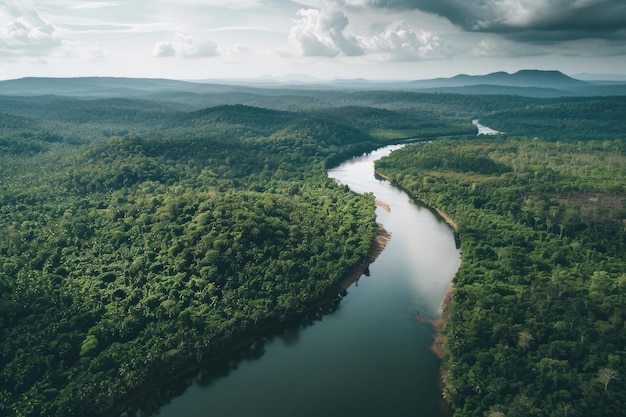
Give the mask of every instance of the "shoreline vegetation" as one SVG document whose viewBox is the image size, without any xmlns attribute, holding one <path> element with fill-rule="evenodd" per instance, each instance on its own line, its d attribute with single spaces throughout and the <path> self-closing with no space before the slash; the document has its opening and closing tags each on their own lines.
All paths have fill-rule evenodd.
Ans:
<svg viewBox="0 0 626 417">
<path fill-rule="evenodd" d="M 377 223 L 378 228 L 377 233 L 373 241 L 365 260 L 361 264 L 357 265 L 353 272 L 342 282 L 340 287 L 342 290 L 346 290 L 354 283 L 359 280 L 361 276 L 367 272 L 369 265 L 373 263 L 384 250 L 391 238 L 391 233 L 387 231 L 381 223 Z"/>
<path fill-rule="evenodd" d="M 442 211 L 428 201 L 422 198 L 413 195 L 407 190 L 403 188 L 398 184 L 394 183 L 394 185 L 401 188 L 408 194 L 415 198 L 428 207 L 436 212 L 447 224 L 451 226 L 456 233 L 458 226 L 455 221 Z M 375 175 L 393 183 L 389 176 L 388 176 L 379 170 L 375 170 Z M 377 201 L 377 205 L 379 205 L 387 210 L 389 206 L 384 203 Z"/>
<path fill-rule="evenodd" d="M 331 288 L 339 292 L 325 310 L 341 300 L 341 284 L 365 259 L 377 232 L 373 196 L 353 193 L 328 178 L 326 168 L 380 146 L 418 135 L 443 139 L 397 150 L 375 165 L 421 201 L 425 197 L 460 223 L 463 264 L 455 276 L 453 313 L 446 328 L 446 400 L 460 417 L 503 413 L 528 416 L 573 414 L 594 417 L 623 414 L 626 391 L 617 389 L 626 372 L 624 319 L 626 254 L 625 124 L 626 96 L 540 99 L 502 96 L 370 91 L 254 90 L 231 87 L 193 96 L 173 90 L 136 96 L 136 89 L 115 90 L 114 99 L 100 95 L 104 85 L 75 97 L 35 95 L 2 97 L 1 109 L 0 264 L 0 415 L 40 416 L 98 415 L 165 378 L 230 350 L 268 326 L 293 318 L 322 300 Z M 480 113 L 484 124 L 506 132 L 506 136 L 478 136 L 470 120 Z M 445 213 L 433 208 L 448 224 L 456 225 Z"/>
<path fill-rule="evenodd" d="M 435 352 L 444 356 L 441 381 L 444 398 L 457 416 L 504 414 L 533 416 L 563 414 L 568 411 L 591 416 L 621 415 L 626 397 L 613 380 L 624 374 L 623 347 L 624 261 L 623 142 L 590 140 L 554 142 L 548 139 L 525 136 L 504 141 L 490 138 L 440 142 L 418 147 L 406 148 L 377 161 L 377 167 L 411 194 L 427 204 L 431 201 L 459 221 L 458 239 L 462 240 L 462 265 L 456 273 L 453 287 L 444 301 L 442 318 L 436 322 Z M 600 204 L 601 198 L 619 200 L 621 204 Z"/>
<path fill-rule="evenodd" d="M 213 107 L 195 111 L 153 110 L 153 103 L 131 102 L 134 132 L 125 117 L 112 118 L 110 101 L 89 102 L 97 111 L 67 110 L 67 126 L 48 125 L 54 141 L 76 141 L 47 147 L 51 152 L 3 154 L 6 179 L 0 188 L 2 235 L 0 242 L 0 314 L 1 342 L 0 414 L 28 416 L 104 415 L 148 389 L 240 346 L 248 336 L 307 312 L 333 290 L 333 302 L 309 314 L 313 320 L 341 299 L 341 283 L 358 267 L 366 271 L 368 252 L 377 233 L 373 196 L 356 194 L 327 177 L 325 166 L 376 147 L 379 143 L 359 130 L 318 117 L 238 105 Z M 21 110 L 36 112 L 33 104 L 49 110 L 49 105 L 35 98 L 19 105 Z M 149 394 L 157 404 L 164 387 Z M 8 140 L 13 149 L 19 149 L 21 141 Z M 157 112 L 160 125 L 148 123 Z M 128 116 L 128 108 L 118 112 Z"/>
<path fill-rule="evenodd" d="M 232 344 L 218 355 L 207 358 L 202 362 L 190 364 L 171 376 L 157 381 L 150 382 L 122 401 L 112 404 L 100 413 L 100 417 L 115 417 L 127 412 L 143 398 L 175 382 L 194 374 L 204 367 L 239 351 L 254 343 L 259 337 L 328 303 L 338 294 L 344 293 L 347 289 L 361 278 L 367 272 L 369 265 L 373 263 L 384 250 L 391 238 L 391 233 L 387 231 L 381 223 L 377 223 L 377 232 L 372 242 L 368 253 L 364 260 L 355 267 L 351 273 L 336 286 L 332 288 L 316 302 L 312 304 L 308 310 L 295 317 L 288 318 L 284 321 L 267 324 L 245 335 L 241 335 L 230 343 Z"/>
</svg>

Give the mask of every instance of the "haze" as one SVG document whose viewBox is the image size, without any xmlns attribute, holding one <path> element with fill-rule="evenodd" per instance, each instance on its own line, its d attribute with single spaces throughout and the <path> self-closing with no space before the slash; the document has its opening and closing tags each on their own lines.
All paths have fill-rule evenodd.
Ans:
<svg viewBox="0 0 626 417">
<path fill-rule="evenodd" d="M 536 0 L 158 0 L 151 1 L 24 0 L 0 0 L 0 80 L 31 76 L 75 77 L 82 76 L 158 77 L 183 79 L 247 78 L 296 74 L 319 78 L 420 79 L 465 73 L 480 74 L 502 70 L 511 72 L 527 68 L 559 70 L 570 75 L 584 72 L 593 74 L 614 73 L 623 74 L 626 67 L 626 6 L 622 0 L 561 0 L 548 2 Z"/>
</svg>

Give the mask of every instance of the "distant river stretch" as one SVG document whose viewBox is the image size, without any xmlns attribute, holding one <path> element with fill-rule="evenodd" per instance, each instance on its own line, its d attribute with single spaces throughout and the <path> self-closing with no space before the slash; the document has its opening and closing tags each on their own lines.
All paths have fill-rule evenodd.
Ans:
<svg viewBox="0 0 626 417">
<path fill-rule="evenodd" d="M 362 276 L 357 283 L 352 285 L 336 309 L 311 325 L 295 325 L 265 343 L 255 359 L 242 359 L 222 375 L 204 375 L 160 411 L 159 417 L 199 416 L 232 417 L 378 417 L 383 416 L 406 417 L 445 417 L 441 408 L 438 375 L 439 362 L 429 349 L 433 335 L 432 326 L 416 321 L 416 315 L 434 318 L 439 316 L 441 303 L 458 266 L 460 256 L 450 227 L 430 210 L 412 200 L 403 192 L 386 181 L 375 178 L 373 162 L 401 146 L 389 146 L 348 161 L 329 171 L 329 175 L 358 193 L 373 192 L 376 198 L 389 206 L 389 213 L 381 207 L 377 208 L 378 221 L 393 235 L 387 247 L 369 269 L 369 276 Z"/>
<path fill-rule="evenodd" d="M 481 124 L 480 124 L 478 119 L 472 120 L 472 122 L 476 127 L 477 127 L 478 131 L 477 135 L 494 135 L 502 133 L 504 133 L 496 130 L 495 130 Z"/>
</svg>

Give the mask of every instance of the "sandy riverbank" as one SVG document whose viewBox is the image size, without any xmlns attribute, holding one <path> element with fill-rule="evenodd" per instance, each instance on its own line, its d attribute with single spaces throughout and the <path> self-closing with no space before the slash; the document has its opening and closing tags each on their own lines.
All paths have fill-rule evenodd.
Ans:
<svg viewBox="0 0 626 417">
<path fill-rule="evenodd" d="M 383 251 L 391 238 L 391 234 L 385 229 L 382 224 L 378 223 L 378 232 L 371 246 L 365 261 L 356 267 L 354 271 L 341 283 L 341 289 L 345 290 L 360 278 L 365 272 L 371 263 L 373 263 L 376 259 Z"/>
<path fill-rule="evenodd" d="M 458 229 L 458 225 L 445 213 L 433 205 L 428 201 L 422 198 L 417 197 L 422 203 L 429 207 L 433 210 L 448 224 L 456 231 Z M 375 175 L 388 181 L 392 182 L 390 178 L 386 175 L 380 171 L 376 170 Z M 407 191 L 408 194 L 412 194 L 411 193 Z"/>
<path fill-rule="evenodd" d="M 431 349 L 434 354 L 440 359 L 444 358 L 445 350 L 445 336 L 443 335 L 443 331 L 450 317 L 450 311 L 449 306 L 452 299 L 454 289 L 454 285 L 452 284 L 446 293 L 442 302 L 442 313 L 439 319 L 432 322 L 433 328 L 435 329 L 435 333 Z"/>
<path fill-rule="evenodd" d="M 388 204 L 378 200 L 377 199 L 375 203 L 376 205 L 376 206 L 380 207 L 388 213 L 392 212 L 391 211 L 391 209 L 389 205 Z"/>
</svg>

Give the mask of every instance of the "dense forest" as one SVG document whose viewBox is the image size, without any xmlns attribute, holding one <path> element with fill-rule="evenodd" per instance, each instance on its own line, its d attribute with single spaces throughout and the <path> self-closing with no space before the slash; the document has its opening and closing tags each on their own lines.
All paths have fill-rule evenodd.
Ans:
<svg viewBox="0 0 626 417">
<path fill-rule="evenodd" d="M 162 381 L 232 350 L 257 332 L 300 315 L 338 291 L 340 282 L 365 261 L 377 230 L 373 195 L 358 195 L 327 177 L 325 168 L 384 144 L 438 139 L 432 143 L 407 146 L 379 163 L 378 168 L 415 196 L 450 214 L 457 222 L 463 256 L 446 333 L 445 396 L 457 416 L 583 416 L 622 415 L 626 400 L 618 388 L 626 375 L 624 328 L 625 215 L 624 102 L 621 98 L 540 99 L 504 96 L 478 96 L 391 91 L 215 89 L 212 93 L 163 92 L 137 97 L 0 96 L 0 416 L 104 416 L 151 381 Z M 488 139 L 476 138 L 472 118 L 509 134 Z"/>
<path fill-rule="evenodd" d="M 550 104 L 539 110 L 527 109 L 518 113 L 519 125 L 544 126 L 545 139 L 538 128 L 530 137 L 507 136 L 457 141 L 443 141 L 406 147 L 377 162 L 377 169 L 418 198 L 447 213 L 457 224 L 464 260 L 454 280 L 454 291 L 445 332 L 447 353 L 444 359 L 444 397 L 454 411 L 454 416 L 624 416 L 626 393 L 622 388 L 626 372 L 626 334 L 624 330 L 626 295 L 626 159 L 623 137 L 613 133 L 612 140 L 592 140 L 594 135 L 584 135 L 613 123 L 612 132 L 624 131 L 624 121 L 603 101 L 597 102 Z M 578 131 L 577 115 L 584 115 L 586 131 Z M 506 130 L 506 122 L 495 123 L 495 114 L 493 126 Z M 590 112 L 590 107 L 607 109 L 603 113 Z"/>
<path fill-rule="evenodd" d="M 0 208 L 0 319 L 1 339 L 0 414 L 23 416 L 85 416 L 103 413 L 148 382 L 166 378 L 226 352 L 255 331 L 302 313 L 333 292 L 355 267 L 365 261 L 376 232 L 373 196 L 353 193 L 326 177 L 326 163 L 371 149 L 377 142 L 369 135 L 342 124 L 298 114 L 241 106 L 216 107 L 192 112 L 155 110 L 145 103 L 89 102 L 83 111 L 50 110 L 56 117 L 30 119 L 20 106 L 20 115 L 3 114 Z M 32 99 L 35 114 L 45 107 L 39 101 L 66 101 L 61 98 Z M 122 136 L 110 134 L 114 131 L 128 131 Z"/>
</svg>

